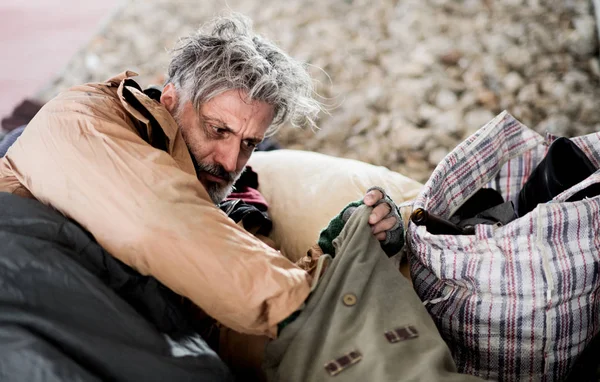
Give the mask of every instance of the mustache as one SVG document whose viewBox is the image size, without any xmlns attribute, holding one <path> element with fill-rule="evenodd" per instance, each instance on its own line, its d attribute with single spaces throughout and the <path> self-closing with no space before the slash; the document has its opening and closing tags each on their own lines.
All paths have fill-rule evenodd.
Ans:
<svg viewBox="0 0 600 382">
<path fill-rule="evenodd" d="M 195 169 L 197 173 L 204 172 L 216 177 L 218 177 L 224 180 L 228 183 L 233 182 L 237 177 L 237 172 L 229 172 L 224 169 L 221 165 L 214 163 L 210 164 L 204 163 L 199 163 L 193 160 Z"/>
</svg>

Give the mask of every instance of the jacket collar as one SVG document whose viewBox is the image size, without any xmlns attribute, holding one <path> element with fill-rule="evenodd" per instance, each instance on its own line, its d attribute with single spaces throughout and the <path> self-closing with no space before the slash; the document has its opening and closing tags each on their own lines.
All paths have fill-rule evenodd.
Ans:
<svg viewBox="0 0 600 382">
<path fill-rule="evenodd" d="M 118 87 L 117 92 L 119 98 L 123 106 L 128 113 L 145 127 L 140 133 L 144 139 L 154 146 L 169 152 L 173 152 L 173 146 L 178 129 L 178 125 L 167 109 L 159 102 L 151 98 L 143 92 L 140 86 L 132 78 L 138 74 L 131 71 L 126 71 L 108 80 L 106 84 L 112 87 Z"/>
</svg>

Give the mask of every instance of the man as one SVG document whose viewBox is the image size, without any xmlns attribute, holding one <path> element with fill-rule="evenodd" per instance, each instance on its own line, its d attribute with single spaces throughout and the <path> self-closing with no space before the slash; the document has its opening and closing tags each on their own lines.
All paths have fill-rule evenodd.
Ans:
<svg viewBox="0 0 600 382">
<path fill-rule="evenodd" d="M 256 145 L 285 122 L 313 124 L 321 106 L 310 97 L 313 91 L 310 78 L 302 66 L 272 44 L 253 33 L 247 20 L 236 15 L 215 20 L 210 27 L 182 40 L 169 66 L 167 83 L 160 95 L 155 92 L 144 93 L 131 78 L 135 73 L 126 72 L 105 82 L 74 87 L 62 93 L 43 107 L 0 163 L 0 190 L 34 198 L 57 209 L 86 228 L 107 251 L 142 274 L 152 275 L 175 292 L 188 298 L 225 326 L 244 333 L 276 336 L 278 323 L 290 316 L 305 300 L 310 290 L 310 276 L 274 250 L 250 235 L 214 207 L 226 197 L 242 172 Z M 389 203 L 375 207 L 369 221 L 377 238 L 384 241 L 390 228 L 397 228 L 397 216 L 389 216 Z M 365 197 L 365 204 L 374 205 L 384 197 L 380 191 L 374 190 Z"/>
</svg>

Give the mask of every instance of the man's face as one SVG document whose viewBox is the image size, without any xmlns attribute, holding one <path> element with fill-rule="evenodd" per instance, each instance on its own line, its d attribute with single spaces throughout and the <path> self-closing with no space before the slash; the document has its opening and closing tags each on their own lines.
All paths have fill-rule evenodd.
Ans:
<svg viewBox="0 0 600 382">
<path fill-rule="evenodd" d="M 197 112 L 189 101 L 180 106 L 174 107 L 173 115 L 181 130 L 183 138 L 192 156 L 198 178 L 206 189 L 213 202 L 217 204 L 226 198 L 231 191 L 233 185 L 243 171 L 254 149 L 264 138 L 266 132 L 274 117 L 274 111 L 272 105 L 259 101 L 246 101 L 246 94 L 238 90 L 229 90 L 215 97 L 205 104 Z"/>
</svg>

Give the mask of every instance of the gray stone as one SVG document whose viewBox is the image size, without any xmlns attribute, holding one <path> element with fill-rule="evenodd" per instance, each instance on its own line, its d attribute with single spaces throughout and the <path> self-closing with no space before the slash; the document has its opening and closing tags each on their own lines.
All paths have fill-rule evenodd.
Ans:
<svg viewBox="0 0 600 382">
<path fill-rule="evenodd" d="M 438 131 L 444 134 L 452 134 L 457 135 L 463 133 L 464 127 L 462 121 L 462 113 L 458 110 L 449 110 L 437 115 L 431 119 L 430 126 L 436 130 L 436 135 Z"/>
<path fill-rule="evenodd" d="M 539 96 L 538 85 L 534 83 L 526 85 L 519 91 L 517 98 L 518 101 L 521 102 L 534 103 Z"/>
<path fill-rule="evenodd" d="M 377 117 L 377 123 L 374 129 L 374 133 L 378 136 L 384 136 L 392 127 L 392 116 L 388 113 L 380 113 Z M 395 121 L 395 123 L 401 122 L 399 121 Z"/>
<path fill-rule="evenodd" d="M 458 49 L 462 52 L 464 56 L 469 55 L 479 55 L 483 48 L 481 44 L 472 31 L 471 32 L 462 36 L 461 37 L 456 47 Z M 459 65 L 460 63 L 462 67 L 462 62 L 459 61 Z"/>
<path fill-rule="evenodd" d="M 525 0 L 503 0 L 503 3 L 508 6 L 511 7 L 517 7 L 522 5 L 524 1 Z"/>
<path fill-rule="evenodd" d="M 476 105 L 477 101 L 477 96 L 474 92 L 470 91 L 465 91 L 460 98 L 459 102 L 460 108 L 464 110 L 464 109 L 471 108 Z"/>
<path fill-rule="evenodd" d="M 553 115 L 540 122 L 536 128 L 537 131 L 542 132 L 548 132 L 555 135 L 560 136 L 568 136 L 568 133 L 570 124 L 570 120 L 567 116 L 563 115 Z"/>
<path fill-rule="evenodd" d="M 424 129 L 418 128 L 409 124 L 398 126 L 396 126 L 390 131 L 389 138 L 393 142 L 395 147 L 399 150 L 417 150 L 423 147 L 427 140 L 431 138 L 432 132 L 430 129 Z"/>
<path fill-rule="evenodd" d="M 568 102 L 568 94 L 569 92 L 567 86 L 561 83 L 556 83 L 550 91 L 550 94 L 558 101 L 561 106 Z"/>
<path fill-rule="evenodd" d="M 581 100 L 579 114 L 577 118 L 577 122 L 587 125 L 592 124 L 600 118 L 600 110 L 598 106 L 597 100 L 589 99 L 590 98 L 585 98 Z"/>
<path fill-rule="evenodd" d="M 465 115 L 464 119 L 464 123 L 466 127 L 465 131 L 467 136 L 473 133 L 478 130 L 494 118 L 494 114 L 488 110 L 482 108 L 478 108 L 470 111 Z"/>
<path fill-rule="evenodd" d="M 436 106 L 443 110 L 447 110 L 453 107 L 457 103 L 458 99 L 456 95 L 452 90 L 442 89 L 438 91 L 435 102 Z"/>
<path fill-rule="evenodd" d="M 428 157 L 429 163 L 435 166 L 439 164 L 446 156 L 449 152 L 448 150 L 442 147 L 439 147 L 434 149 L 430 152 Z"/>
<path fill-rule="evenodd" d="M 503 58 L 505 63 L 511 68 L 518 70 L 522 70 L 532 63 L 532 58 L 530 53 L 527 49 L 522 47 L 512 46 L 503 54 Z"/>
<path fill-rule="evenodd" d="M 423 182 L 427 180 L 430 176 L 424 174 L 429 174 L 432 168 L 426 159 L 417 154 L 419 153 L 409 152 L 405 158 L 404 164 L 408 174 L 413 174 L 412 176 L 419 181 Z"/>
<path fill-rule="evenodd" d="M 462 54 L 463 53 L 458 50 L 454 49 L 454 50 L 447 51 L 438 57 L 443 64 L 450 66 L 457 65 L 463 56 Z"/>
<path fill-rule="evenodd" d="M 589 60 L 589 65 L 591 73 L 596 77 L 600 77 L 600 63 L 598 58 L 594 57 Z"/>
<path fill-rule="evenodd" d="M 409 62 L 402 64 L 397 64 L 392 70 L 394 74 L 403 77 L 419 77 L 425 74 L 427 69 L 425 65 L 418 63 Z M 391 62 L 397 59 L 394 57 L 390 57 Z"/>
<path fill-rule="evenodd" d="M 498 108 L 498 98 L 494 92 L 486 88 L 478 89 L 477 96 L 478 102 L 488 110 L 493 110 Z"/>
<path fill-rule="evenodd" d="M 504 76 L 503 81 L 503 85 L 505 89 L 514 94 L 516 92 L 524 85 L 524 81 L 520 74 L 516 72 L 513 71 Z"/>
<path fill-rule="evenodd" d="M 513 45 L 510 40 L 501 34 L 490 34 L 482 36 L 484 49 L 495 56 L 501 54 Z"/>
<path fill-rule="evenodd" d="M 415 47 L 411 55 L 411 60 L 416 63 L 422 65 L 426 67 L 430 67 L 435 61 L 435 56 L 424 46 L 420 45 L 420 46 Z"/>
<path fill-rule="evenodd" d="M 424 121 L 426 122 L 431 120 L 441 113 L 441 111 L 437 108 L 427 103 L 423 103 L 419 108 L 418 110 L 418 114 L 420 119 L 420 121 Z"/>
<path fill-rule="evenodd" d="M 541 92 L 544 93 L 552 93 L 553 89 L 554 89 L 558 82 L 556 77 L 553 75 L 547 75 L 542 78 L 539 83 L 539 87 Z"/>
<path fill-rule="evenodd" d="M 583 15 L 574 19 L 573 22 L 575 28 L 569 37 L 569 44 L 568 46 L 570 51 L 580 56 L 586 56 L 596 51 L 598 46 L 598 38 L 595 19 L 590 15 Z"/>
<path fill-rule="evenodd" d="M 528 25 L 529 33 L 533 40 L 537 42 L 536 46 L 543 48 L 544 51 L 554 53 L 560 51 L 562 45 L 556 39 L 555 34 L 550 31 L 543 25 L 539 23 L 532 23 Z"/>
<path fill-rule="evenodd" d="M 475 89 L 483 85 L 483 71 L 479 63 L 473 63 L 465 72 L 463 76 L 465 83 L 469 89 Z"/>
<path fill-rule="evenodd" d="M 517 103 L 509 110 L 514 117 L 521 122 L 527 126 L 533 127 L 532 123 L 533 117 L 533 112 L 530 106 L 521 103 Z"/>
<path fill-rule="evenodd" d="M 421 78 L 417 79 L 402 79 L 396 84 L 396 88 L 411 95 L 414 100 L 418 103 L 426 102 L 426 98 L 428 94 L 433 88 L 435 86 L 434 81 L 430 78 Z"/>
<path fill-rule="evenodd" d="M 366 91 L 365 98 L 367 105 L 371 105 L 375 106 L 380 105 L 382 104 L 387 94 L 381 86 L 370 86 Z"/>
<path fill-rule="evenodd" d="M 564 84 L 568 87 L 569 91 L 575 91 L 587 86 L 589 79 L 585 74 L 580 71 L 575 69 L 570 71 L 564 75 L 563 80 Z"/>
</svg>

